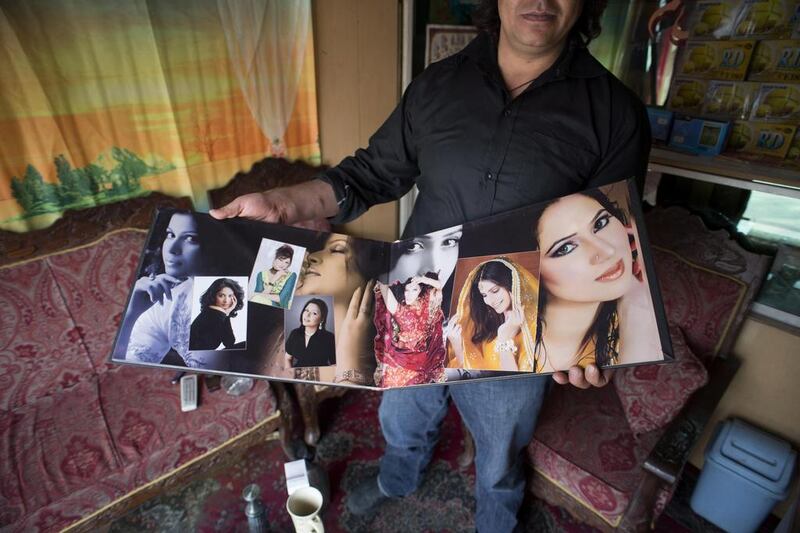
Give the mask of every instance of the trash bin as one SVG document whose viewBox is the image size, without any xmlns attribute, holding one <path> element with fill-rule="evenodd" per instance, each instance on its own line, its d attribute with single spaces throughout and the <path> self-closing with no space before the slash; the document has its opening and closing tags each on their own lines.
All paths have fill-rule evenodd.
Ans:
<svg viewBox="0 0 800 533">
<path fill-rule="evenodd" d="M 698 514 L 718 526 L 732 533 L 756 531 L 760 524 L 776 504 L 786 498 L 796 462 L 796 453 L 787 442 L 736 419 L 731 419 L 720 424 L 717 428 L 715 437 L 706 449 L 704 465 L 690 502 L 692 509 Z"/>
</svg>

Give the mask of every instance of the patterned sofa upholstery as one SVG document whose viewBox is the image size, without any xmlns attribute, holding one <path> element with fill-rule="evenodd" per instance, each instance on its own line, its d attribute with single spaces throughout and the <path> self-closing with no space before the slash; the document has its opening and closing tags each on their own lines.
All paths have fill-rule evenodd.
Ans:
<svg viewBox="0 0 800 533">
<path fill-rule="evenodd" d="M 186 413 L 180 412 L 179 387 L 170 383 L 174 371 L 111 364 L 107 362 L 155 204 L 189 208 L 190 202 L 153 194 L 148 197 L 68 214 L 50 229 L 22 234 L 0 232 L 0 463 L 0 528 L 4 531 L 51 531 L 67 528 L 90 531 L 165 488 L 179 483 L 265 438 L 280 437 L 288 445 L 288 409 L 282 387 L 262 381 L 242 397 L 202 390 L 199 409 Z"/>
<path fill-rule="evenodd" d="M 602 530 L 636 531 L 649 529 L 670 498 L 693 443 L 697 440 L 738 365 L 729 353 L 748 308 L 768 268 L 768 258 L 745 251 L 724 231 L 709 231 L 700 219 L 679 208 L 653 210 L 645 217 L 677 362 L 670 365 L 641 367 L 616 371 L 614 385 L 586 390 L 557 386 L 549 397 L 539 419 L 535 437 L 527 449 L 532 468 L 528 486 L 534 495 L 567 509 L 574 516 Z M 660 425 L 645 432 L 634 422 L 642 409 L 660 409 L 673 407 L 668 418 L 660 412 L 651 413 L 650 421 L 664 419 Z M 680 396 L 687 388 L 698 389 L 683 407 Z M 630 394 L 649 395 L 640 402 L 631 401 Z M 632 382 L 642 386 L 641 392 L 629 390 Z"/>
</svg>

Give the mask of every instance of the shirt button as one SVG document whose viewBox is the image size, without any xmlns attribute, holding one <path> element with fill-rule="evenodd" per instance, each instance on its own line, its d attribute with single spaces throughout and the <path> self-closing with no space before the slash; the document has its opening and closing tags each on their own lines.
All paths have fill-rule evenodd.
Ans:
<svg viewBox="0 0 800 533">
<path fill-rule="evenodd" d="M 509 109 L 507 109 L 503 112 L 504 116 L 509 117 L 511 114 L 511 110 Z"/>
<path fill-rule="evenodd" d="M 486 175 L 486 179 L 489 181 L 492 181 L 494 177 L 492 173 L 493 172 L 487 171 Z"/>
</svg>

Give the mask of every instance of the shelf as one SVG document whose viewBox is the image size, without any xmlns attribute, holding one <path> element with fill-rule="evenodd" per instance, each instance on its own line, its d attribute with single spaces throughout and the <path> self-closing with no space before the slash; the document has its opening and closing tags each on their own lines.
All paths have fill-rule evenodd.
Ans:
<svg viewBox="0 0 800 533">
<path fill-rule="evenodd" d="M 687 154 L 654 147 L 650 153 L 649 171 L 674 175 L 714 183 L 800 199 L 800 171 L 774 166 L 765 165 L 732 159 Z"/>
</svg>

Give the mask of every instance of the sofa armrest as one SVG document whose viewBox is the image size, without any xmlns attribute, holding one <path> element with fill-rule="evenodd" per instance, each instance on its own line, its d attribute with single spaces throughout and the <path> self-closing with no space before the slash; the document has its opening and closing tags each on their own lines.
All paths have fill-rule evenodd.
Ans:
<svg viewBox="0 0 800 533">
<path fill-rule="evenodd" d="M 692 396 L 682 411 L 669 425 L 645 461 L 643 468 L 670 485 L 676 482 L 694 445 L 708 423 L 715 409 L 733 378 L 740 365 L 740 361 L 731 355 L 726 358 L 716 357 L 709 370 L 709 382 Z"/>
</svg>

